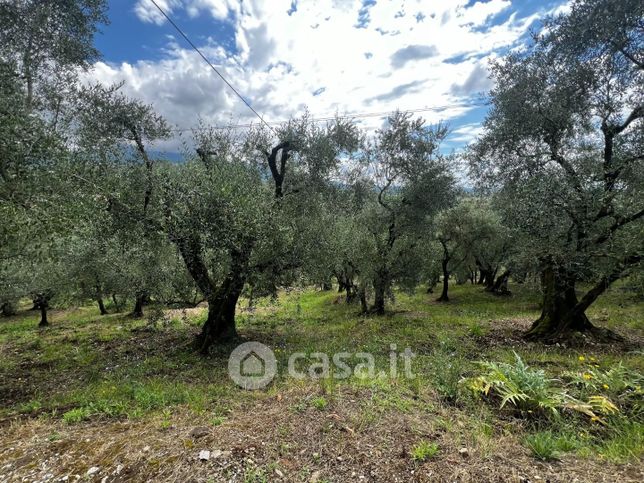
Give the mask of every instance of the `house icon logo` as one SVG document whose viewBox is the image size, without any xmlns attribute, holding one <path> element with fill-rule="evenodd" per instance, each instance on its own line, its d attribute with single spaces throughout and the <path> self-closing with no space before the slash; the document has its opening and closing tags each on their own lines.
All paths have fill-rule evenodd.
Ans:
<svg viewBox="0 0 644 483">
<path fill-rule="evenodd" d="M 262 389 L 268 385 L 273 379 L 277 371 L 277 364 L 275 356 L 272 350 L 265 345 L 258 342 L 247 342 L 236 347 L 230 355 L 228 363 L 228 369 L 229 375 L 234 382 L 241 387 L 248 390 Z"/>
<path fill-rule="evenodd" d="M 265 373 L 265 364 L 264 360 L 259 357 L 255 352 L 251 352 L 244 357 L 241 362 L 240 372 L 242 376 L 247 377 L 262 377 Z"/>
</svg>

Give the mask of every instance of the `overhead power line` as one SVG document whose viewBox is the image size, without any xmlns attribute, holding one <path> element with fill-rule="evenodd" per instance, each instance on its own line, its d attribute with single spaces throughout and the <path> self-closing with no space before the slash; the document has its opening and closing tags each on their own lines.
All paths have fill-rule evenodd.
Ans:
<svg viewBox="0 0 644 483">
<path fill-rule="evenodd" d="M 155 0 L 150 0 L 152 3 L 174 28 L 192 48 L 222 80 L 265 126 L 274 131 L 274 126 L 280 125 L 288 121 L 281 121 L 267 122 L 223 75 L 210 61 L 163 9 L 159 5 Z M 373 112 L 323 117 L 310 119 L 311 122 L 322 122 L 331 121 L 335 119 L 348 119 L 381 118 L 390 115 L 392 111 L 386 111 L 382 112 Z M 248 128 L 253 125 L 249 123 L 242 124 L 215 126 L 214 125 L 188 128 L 177 128 L 171 130 L 175 132 L 182 132 L 207 129 L 229 129 Z M 455 107 L 480 107 L 486 105 L 483 103 L 474 103 L 467 105 L 462 104 L 430 107 L 406 110 L 402 112 L 409 113 L 414 113 L 443 110 Z"/>
<path fill-rule="evenodd" d="M 381 111 L 377 112 L 372 112 L 348 114 L 315 118 L 311 118 L 309 122 L 323 122 L 332 121 L 336 119 L 353 119 L 376 118 L 383 118 L 391 115 L 392 111 Z M 245 123 L 241 124 L 211 125 L 170 129 L 175 132 L 182 132 L 211 129 L 223 130 L 228 129 L 243 129 L 252 127 L 252 123 Z M 482 107 L 486 105 L 485 103 L 474 103 L 470 104 L 461 104 L 440 106 L 412 109 L 400 111 L 404 113 L 417 113 L 433 111 L 441 111 L 450 108 L 469 107 Z M 283 124 L 289 121 L 281 121 L 265 122 L 264 120 L 264 124 L 270 127 Z"/>
<path fill-rule="evenodd" d="M 188 37 L 174 21 L 170 17 L 157 3 L 155 0 L 150 0 L 160 12 L 179 33 L 186 41 L 199 55 L 210 67 L 251 111 L 258 117 L 260 121 L 270 129 L 273 129 L 254 108 L 250 104 L 235 88 L 219 71 L 200 50 Z"/>
</svg>

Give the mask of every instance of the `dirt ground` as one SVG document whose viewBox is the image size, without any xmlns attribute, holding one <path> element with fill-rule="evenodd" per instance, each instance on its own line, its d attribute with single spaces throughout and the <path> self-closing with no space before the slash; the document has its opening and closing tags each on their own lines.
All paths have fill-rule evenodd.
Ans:
<svg viewBox="0 0 644 483">
<path fill-rule="evenodd" d="M 431 420 L 420 419 L 417 414 L 388 414 L 361 428 L 360 409 L 370 395 L 368 390 L 342 391 L 342 404 L 333 405 L 324 412 L 311 408 L 296 412 L 292 406 L 302 400 L 303 394 L 296 391 L 259 399 L 234 410 L 219 427 L 210 425 L 192 413 L 175 413 L 165 425 L 158 419 L 135 421 L 97 421 L 70 426 L 58 421 L 39 419 L 4 421 L 0 451 L 0 480 L 5 481 L 95 481 L 105 482 L 138 481 L 196 482 L 217 481 L 357 481 L 400 482 L 404 481 L 471 482 L 644 482 L 644 464 L 618 465 L 566 456 L 561 461 L 542 463 L 533 459 L 514 437 L 511 420 L 494 435 L 494 451 L 491 455 L 484 445 L 455 440 L 450 432 L 436 430 Z M 438 456 L 424 463 L 414 462 L 409 455 L 410 447 L 420 437 L 439 442 L 441 450 Z M 451 407 L 449 414 L 455 425 L 460 424 L 458 415 Z M 207 460 L 198 457 L 203 450 L 211 452 Z"/>
</svg>

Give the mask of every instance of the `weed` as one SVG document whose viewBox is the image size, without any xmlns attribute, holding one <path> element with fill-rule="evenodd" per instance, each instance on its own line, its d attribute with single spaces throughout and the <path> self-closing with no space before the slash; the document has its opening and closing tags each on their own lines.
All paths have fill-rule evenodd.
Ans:
<svg viewBox="0 0 644 483">
<path fill-rule="evenodd" d="M 473 323 L 469 328 L 469 334 L 474 337 L 481 337 L 486 334 L 484 333 L 486 332 L 484 328 L 479 324 L 477 323 Z"/>
<path fill-rule="evenodd" d="M 455 353 L 450 354 L 441 351 L 436 353 L 432 361 L 431 366 L 432 386 L 443 400 L 450 403 L 456 402 L 459 396 L 460 390 L 460 382 L 466 369 L 466 364 L 464 360 Z"/>
<path fill-rule="evenodd" d="M 536 458 L 545 461 L 549 461 L 558 459 L 558 454 L 556 440 L 550 431 L 527 435 L 524 440 L 525 443 L 531 451 L 532 455 Z"/>
<path fill-rule="evenodd" d="M 89 418 L 92 414 L 91 410 L 88 408 L 82 407 L 80 408 L 76 408 L 68 411 L 63 414 L 62 418 L 65 423 L 70 424 L 78 423 L 84 420 Z"/>
<path fill-rule="evenodd" d="M 423 462 L 429 459 L 435 457 L 439 453 L 440 449 L 438 444 L 434 442 L 428 442 L 422 439 L 417 445 L 413 447 L 411 451 L 411 455 L 414 460 L 419 462 Z"/>
<path fill-rule="evenodd" d="M 210 419 L 210 423 L 214 426 L 219 426 L 227 419 L 224 417 L 220 416 L 216 416 Z"/>
<path fill-rule="evenodd" d="M 317 409 L 320 410 L 324 410 L 328 406 L 328 402 L 327 399 L 322 396 L 314 398 L 311 402 L 312 406 Z"/>
</svg>

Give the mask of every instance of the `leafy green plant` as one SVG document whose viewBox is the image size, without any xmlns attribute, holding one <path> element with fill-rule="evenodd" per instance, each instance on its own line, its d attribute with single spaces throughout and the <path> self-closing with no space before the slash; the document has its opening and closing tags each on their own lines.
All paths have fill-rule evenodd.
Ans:
<svg viewBox="0 0 644 483">
<path fill-rule="evenodd" d="M 611 400 L 602 395 L 594 395 L 587 397 L 585 401 L 579 397 L 574 397 L 563 388 L 555 385 L 559 381 L 547 377 L 544 371 L 531 368 L 514 352 L 515 360 L 514 364 L 490 362 L 481 362 L 477 363 L 487 371 L 478 377 L 468 380 L 469 386 L 475 393 L 483 395 L 499 402 L 500 408 L 505 407 L 508 403 L 525 414 L 559 416 L 562 410 L 570 410 L 587 415 L 593 421 L 604 423 L 602 417 L 617 414 L 620 410 Z M 589 377 L 581 377 L 587 380 Z"/>
<path fill-rule="evenodd" d="M 35 399 L 37 400 L 32 400 L 27 402 L 20 405 L 20 411 L 24 413 L 36 412 L 42 408 L 42 404 L 39 400 Z"/>
<path fill-rule="evenodd" d="M 92 415 L 92 411 L 88 408 L 84 407 L 79 407 L 81 408 L 76 408 L 68 411 L 64 413 L 62 418 L 65 423 L 70 424 L 78 423 L 88 418 Z"/>
<path fill-rule="evenodd" d="M 319 410 L 323 410 L 328 406 L 328 402 L 327 399 L 322 396 L 315 398 L 311 401 L 312 406 L 317 409 Z"/>
<path fill-rule="evenodd" d="M 486 331 L 485 330 L 480 324 L 476 323 L 473 323 L 469 328 L 469 334 L 474 337 L 480 337 L 484 335 Z"/>
<path fill-rule="evenodd" d="M 458 399 L 460 390 L 460 382 L 465 371 L 465 361 L 461 358 L 441 352 L 436 354 L 431 366 L 432 385 L 440 397 L 446 402 L 453 403 Z"/>
<path fill-rule="evenodd" d="M 226 418 L 221 416 L 216 416 L 212 418 L 211 419 L 210 421 L 213 426 L 220 426 L 224 422 Z"/>
<path fill-rule="evenodd" d="M 532 455 L 536 458 L 545 461 L 558 460 L 557 441 L 550 431 L 533 434 L 526 436 L 524 440 L 525 443 L 531 451 Z"/>
<path fill-rule="evenodd" d="M 582 443 L 578 438 L 575 432 L 571 431 L 569 428 L 560 432 L 555 432 L 550 430 L 534 433 L 529 435 L 524 438 L 524 443 L 531 451 L 536 458 L 544 460 L 550 460 L 557 459 L 559 454 L 577 450 L 582 447 Z"/>
<path fill-rule="evenodd" d="M 436 456 L 440 450 L 440 448 L 438 444 L 434 442 L 429 442 L 422 440 L 416 446 L 412 448 L 411 454 L 412 458 L 416 461 L 422 462 L 427 460 Z"/>
<path fill-rule="evenodd" d="M 569 381 L 569 385 L 579 391 L 580 397 L 588 399 L 590 405 L 596 408 L 604 414 L 611 414 L 617 412 L 617 405 L 629 410 L 633 414 L 641 414 L 644 410 L 642 402 L 644 398 L 644 391 L 641 387 L 644 383 L 644 377 L 638 371 L 627 369 L 621 361 L 609 369 L 605 370 L 598 369 L 597 364 L 590 364 L 582 371 L 567 371 L 562 376 Z M 580 356 L 580 360 L 584 361 L 586 359 Z M 618 404 L 613 404 L 613 400 Z"/>
<path fill-rule="evenodd" d="M 554 379 L 547 378 L 543 370 L 532 369 L 522 360 L 518 354 L 514 353 L 515 357 L 515 364 L 488 362 L 481 362 L 477 363 L 487 372 L 469 381 L 469 386 L 474 392 L 498 399 L 502 408 L 509 403 L 520 410 L 528 412 L 536 411 L 557 414 L 559 408 L 564 404 L 565 396 L 553 388 Z"/>
</svg>

